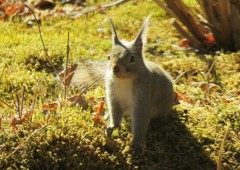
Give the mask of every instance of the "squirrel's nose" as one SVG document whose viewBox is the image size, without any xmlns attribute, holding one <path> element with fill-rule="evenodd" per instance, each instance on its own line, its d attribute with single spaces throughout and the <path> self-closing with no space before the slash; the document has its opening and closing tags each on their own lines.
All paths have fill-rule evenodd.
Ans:
<svg viewBox="0 0 240 170">
<path fill-rule="evenodd" d="M 116 64 L 113 68 L 113 72 L 115 73 L 119 73 L 120 71 L 120 69 Z"/>
</svg>

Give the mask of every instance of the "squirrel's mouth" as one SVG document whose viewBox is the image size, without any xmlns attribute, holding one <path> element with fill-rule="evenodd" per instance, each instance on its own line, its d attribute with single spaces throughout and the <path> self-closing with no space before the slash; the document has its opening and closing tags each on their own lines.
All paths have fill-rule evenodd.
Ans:
<svg viewBox="0 0 240 170">
<path fill-rule="evenodd" d="M 114 73 L 115 77 L 120 78 L 122 78 L 122 76 L 120 72 L 116 73 Z"/>
</svg>

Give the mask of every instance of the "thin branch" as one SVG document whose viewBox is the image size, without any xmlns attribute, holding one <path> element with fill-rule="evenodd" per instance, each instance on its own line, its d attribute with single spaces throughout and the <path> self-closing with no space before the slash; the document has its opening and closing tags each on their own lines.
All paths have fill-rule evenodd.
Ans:
<svg viewBox="0 0 240 170">
<path fill-rule="evenodd" d="M 24 5 L 30 10 L 34 17 L 37 23 L 40 37 L 42 44 L 44 48 L 45 54 L 47 58 L 47 59 L 52 67 L 53 67 L 55 74 L 57 73 L 56 69 L 51 61 L 49 56 L 48 53 L 47 49 L 43 40 L 42 34 L 41 30 L 40 25 L 36 16 L 33 10 L 26 4 Z"/>
<path fill-rule="evenodd" d="M 11 95 L 13 102 L 15 106 L 15 110 L 18 111 L 17 102 L 15 100 L 13 93 L 11 93 Z"/>
<path fill-rule="evenodd" d="M 67 90 L 67 78 L 66 80 L 67 74 L 67 69 L 68 71 L 67 67 L 68 68 L 69 54 L 69 48 L 70 50 L 69 41 L 69 30 L 68 33 L 68 39 L 67 43 L 66 58 L 66 62 L 65 71 L 64 80 L 65 78 L 64 85 L 64 98 L 66 102 Z"/>
<path fill-rule="evenodd" d="M 2 71 L 0 78 L 0 82 L 2 78 L 6 67 L 6 66 L 5 64 L 2 70 Z"/>
<path fill-rule="evenodd" d="M 20 122 L 21 120 L 21 114 L 20 101 L 19 96 L 16 92 L 16 96 L 15 94 L 17 102 L 16 104 L 17 108 L 17 112 L 19 116 Z"/>
<path fill-rule="evenodd" d="M 194 69 L 189 69 L 191 70 L 188 70 L 180 74 L 174 81 L 175 84 L 183 75 L 184 75 L 190 72 L 195 71 L 196 72 L 198 70 Z"/>
<path fill-rule="evenodd" d="M 84 9 L 75 15 L 71 16 L 68 17 L 70 18 L 77 18 L 81 16 L 97 10 L 99 10 L 109 8 L 113 6 L 119 5 L 125 2 L 128 2 L 128 0 L 118 0 L 116 1 L 111 3 L 98 6 L 92 6 L 84 8 Z"/>
<path fill-rule="evenodd" d="M 226 140 L 227 135 L 229 131 L 230 125 L 228 125 L 223 138 L 222 141 L 221 146 L 219 152 L 217 164 L 217 170 L 222 170 L 222 157 L 224 149 L 224 145 Z"/>
<path fill-rule="evenodd" d="M 42 130 L 49 125 L 50 125 L 51 122 L 49 122 L 49 123 L 40 128 L 36 130 L 30 135 L 25 139 L 27 140 L 24 140 L 21 144 L 17 146 L 13 152 L 8 155 L 6 159 L 10 158 L 13 154 L 17 151 L 28 141 L 36 134 Z"/>
<path fill-rule="evenodd" d="M 96 80 L 95 80 L 84 88 L 84 89 L 78 96 L 74 101 L 73 103 L 74 107 L 78 102 L 80 99 L 82 95 L 83 94 L 94 84 L 104 77 L 104 75 L 99 76 Z"/>
<path fill-rule="evenodd" d="M 34 96 L 33 101 L 32 107 L 31 114 L 30 122 L 32 122 L 32 116 L 34 112 L 35 109 L 36 97 L 37 96 L 35 92 L 33 98 Z"/>
<path fill-rule="evenodd" d="M 36 98 L 37 94 L 35 90 L 34 91 L 34 97 L 32 107 L 32 111 L 31 109 L 32 115 L 33 113 L 35 109 Z M 37 86 L 38 87 L 40 80 L 38 80 L 35 86 Z M 32 120 L 32 116 L 31 117 L 31 122 Z"/>
<path fill-rule="evenodd" d="M 10 108 L 16 111 L 16 108 L 13 107 L 7 103 L 0 99 L 0 102 L 6 105 Z"/>
<path fill-rule="evenodd" d="M 23 112 L 24 102 L 25 90 L 26 92 L 25 86 L 23 86 L 22 97 L 21 101 L 20 114 L 20 120 L 21 120 Z"/>
<path fill-rule="evenodd" d="M 210 74 L 213 69 L 215 64 L 215 60 L 213 60 L 207 72 L 207 74 Z"/>
</svg>

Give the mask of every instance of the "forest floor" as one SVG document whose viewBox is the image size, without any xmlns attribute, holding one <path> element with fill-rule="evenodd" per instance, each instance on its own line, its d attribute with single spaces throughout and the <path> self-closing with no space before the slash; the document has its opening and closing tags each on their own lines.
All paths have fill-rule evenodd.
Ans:
<svg viewBox="0 0 240 170">
<path fill-rule="evenodd" d="M 99 10 L 77 18 L 72 19 L 62 16 L 57 17 L 51 16 L 41 18 L 41 31 L 48 55 L 42 45 L 37 24 L 18 20 L 0 21 L 0 159 L 0 169 L 129 169 L 196 170 L 210 170 L 218 168 L 233 170 L 240 168 L 240 53 L 227 53 L 219 52 L 212 54 L 197 54 L 192 50 L 180 46 L 182 40 L 172 25 L 172 21 L 153 1 L 147 0 L 145 1 L 130 1 L 106 10 Z M 103 83 L 97 83 L 81 95 L 81 100 L 87 103 L 87 107 L 79 106 L 73 107 L 64 103 L 65 89 L 57 75 L 65 66 L 69 31 L 69 64 L 84 62 L 88 60 L 101 61 L 106 60 L 111 48 L 111 31 L 108 16 L 113 19 L 121 38 L 130 40 L 135 37 L 143 21 L 149 14 L 151 16 L 145 53 L 146 58 L 156 62 L 168 71 L 175 81 L 175 89 L 180 103 L 173 108 L 174 115 L 166 122 L 161 122 L 160 127 L 150 127 L 146 136 L 144 146 L 144 153 L 138 157 L 133 155 L 131 149 L 131 132 L 128 118 L 124 121 L 121 130 L 115 131 L 111 139 L 105 137 L 104 132 L 107 122 L 96 116 L 104 103 L 105 90 Z M 72 91 L 68 90 L 66 96 L 79 95 L 79 91 L 72 87 Z"/>
</svg>

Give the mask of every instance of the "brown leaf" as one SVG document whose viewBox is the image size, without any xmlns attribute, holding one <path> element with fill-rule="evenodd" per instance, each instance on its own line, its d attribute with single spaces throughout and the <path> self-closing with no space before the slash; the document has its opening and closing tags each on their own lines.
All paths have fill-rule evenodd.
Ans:
<svg viewBox="0 0 240 170">
<path fill-rule="evenodd" d="M 103 116 L 104 111 L 104 107 L 105 103 L 104 101 L 100 101 L 98 104 L 98 108 L 96 114 L 100 116 Z"/>
<path fill-rule="evenodd" d="M 65 83 L 67 87 L 69 87 L 73 76 L 74 75 L 74 71 L 75 71 L 78 65 L 79 64 L 72 64 L 74 65 L 70 65 L 67 67 L 66 78 L 65 80 L 65 69 L 58 74 L 58 76 L 63 83 L 64 85 Z"/>
<path fill-rule="evenodd" d="M 102 125 L 104 124 L 102 117 L 97 115 L 95 112 L 92 117 L 92 120 L 96 123 Z"/>
<path fill-rule="evenodd" d="M 180 104 L 179 99 L 180 101 L 181 96 L 180 98 L 180 94 L 179 96 L 177 92 L 174 92 L 173 96 L 174 94 L 173 99 L 174 97 L 174 105 L 176 105 Z"/>
<path fill-rule="evenodd" d="M 209 94 L 210 96 L 211 92 L 215 92 L 220 89 L 220 86 L 217 85 L 212 83 L 208 84 L 207 83 L 203 83 L 200 85 L 200 89 L 204 92 L 208 92 L 208 96 Z"/>
<path fill-rule="evenodd" d="M 28 112 L 26 113 L 25 113 L 23 117 L 27 119 L 30 119 L 32 116 L 32 112 Z"/>
<path fill-rule="evenodd" d="M 11 5 L 11 6 L 6 7 L 4 11 L 6 15 L 11 16 L 14 14 L 17 8 L 15 5 Z"/>
<path fill-rule="evenodd" d="M 49 103 L 45 103 L 42 105 L 42 109 L 44 110 L 48 110 L 57 111 L 57 109 L 62 105 L 58 102 L 53 102 Z"/>
<path fill-rule="evenodd" d="M 185 97 L 184 94 L 183 94 L 179 92 L 174 92 L 174 98 L 175 104 L 174 102 L 175 105 L 180 104 L 180 100 L 181 101 L 191 104 L 194 104 L 194 102 Z"/>
<path fill-rule="evenodd" d="M 207 83 L 203 83 L 200 85 L 200 89 L 204 92 L 208 90 L 208 86 Z"/>
<path fill-rule="evenodd" d="M 100 101 L 97 105 L 98 106 L 93 109 L 97 111 L 94 113 L 93 114 L 92 118 L 94 122 L 102 125 L 103 124 L 104 124 L 102 117 L 103 117 L 104 109 L 105 102 L 104 101 Z"/>
<path fill-rule="evenodd" d="M 18 124 L 18 120 L 15 118 L 13 118 L 11 124 L 12 126 L 16 126 Z"/>
<path fill-rule="evenodd" d="M 11 124 L 13 126 L 15 126 L 23 123 L 25 120 L 22 119 L 22 121 L 16 118 L 13 118 Z"/>
</svg>

